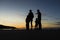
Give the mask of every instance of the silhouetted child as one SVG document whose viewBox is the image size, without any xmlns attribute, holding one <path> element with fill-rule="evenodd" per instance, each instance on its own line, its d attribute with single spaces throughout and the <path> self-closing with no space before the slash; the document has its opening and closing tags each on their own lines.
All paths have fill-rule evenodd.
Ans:
<svg viewBox="0 0 60 40">
<path fill-rule="evenodd" d="M 38 26 L 38 21 L 39 23 L 38 18 L 36 18 L 35 23 L 35 28 L 39 27 Z"/>
<path fill-rule="evenodd" d="M 26 29 L 29 30 L 29 24 L 30 20 L 28 16 L 30 15 L 27 15 L 26 20 Z"/>
</svg>

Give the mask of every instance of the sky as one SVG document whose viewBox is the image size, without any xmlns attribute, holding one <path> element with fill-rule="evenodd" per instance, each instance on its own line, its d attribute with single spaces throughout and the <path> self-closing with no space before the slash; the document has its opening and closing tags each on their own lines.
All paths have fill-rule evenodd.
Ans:
<svg viewBox="0 0 60 40">
<path fill-rule="evenodd" d="M 42 15 L 42 22 L 41 20 L 42 24 L 42 28 L 47 28 L 56 27 L 60 27 L 60 0 L 0 0 L 0 25 L 3 24 L 1 25 L 13 26 L 17 28 L 25 28 L 26 27 L 25 24 L 26 24 L 25 21 L 26 17 L 28 14 L 30 9 L 32 9 L 32 11 L 34 14 L 33 25 L 35 25 L 35 20 L 37 15 L 34 13 L 38 12 L 35 10 L 39 9 Z"/>
</svg>

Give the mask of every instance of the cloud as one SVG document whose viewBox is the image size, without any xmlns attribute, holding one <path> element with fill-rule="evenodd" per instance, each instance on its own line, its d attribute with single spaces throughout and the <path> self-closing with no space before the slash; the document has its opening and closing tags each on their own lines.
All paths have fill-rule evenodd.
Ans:
<svg viewBox="0 0 60 40">
<path fill-rule="evenodd" d="M 60 20 L 60 18 L 56 18 L 54 19 Z"/>
<path fill-rule="evenodd" d="M 47 19 L 41 19 L 44 20 L 49 20 Z"/>
<path fill-rule="evenodd" d="M 56 22 L 55 25 L 60 25 L 60 22 Z"/>
</svg>

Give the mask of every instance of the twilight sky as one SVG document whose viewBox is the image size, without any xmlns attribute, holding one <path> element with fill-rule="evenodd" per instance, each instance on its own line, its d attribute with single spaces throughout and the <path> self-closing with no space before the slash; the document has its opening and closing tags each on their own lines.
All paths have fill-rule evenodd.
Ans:
<svg viewBox="0 0 60 40">
<path fill-rule="evenodd" d="M 55 27 L 60 27 L 60 0 L 0 0 L 0 24 L 10 26 L 14 26 L 18 28 L 25 28 L 25 19 L 28 14 L 28 13 L 31 8 L 33 12 L 35 17 L 34 16 L 34 21 L 32 22 L 35 22 L 36 17 L 36 13 L 35 15 L 37 9 L 41 9 L 40 10 L 42 14 L 42 28 L 46 28 Z M 33 23 L 33 24 L 34 24 L 35 23 Z"/>
</svg>

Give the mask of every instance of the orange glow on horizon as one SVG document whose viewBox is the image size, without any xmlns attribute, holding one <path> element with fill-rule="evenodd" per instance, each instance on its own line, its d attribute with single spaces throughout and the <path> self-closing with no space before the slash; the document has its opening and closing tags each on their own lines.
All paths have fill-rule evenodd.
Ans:
<svg viewBox="0 0 60 40">
<path fill-rule="evenodd" d="M 4 21 L 2 22 L 0 22 L 0 24 L 2 24 L 8 26 L 12 26 L 18 28 L 22 28 L 20 29 L 25 28 L 26 28 L 26 23 L 21 21 L 22 22 L 10 22 L 6 21 L 8 22 Z M 47 22 L 45 21 L 42 22 L 46 22 L 44 23 L 42 23 L 42 28 L 48 28 L 55 27 L 57 26 L 49 23 L 45 23 Z M 35 24 L 33 21 L 33 29 L 35 25 Z"/>
</svg>

